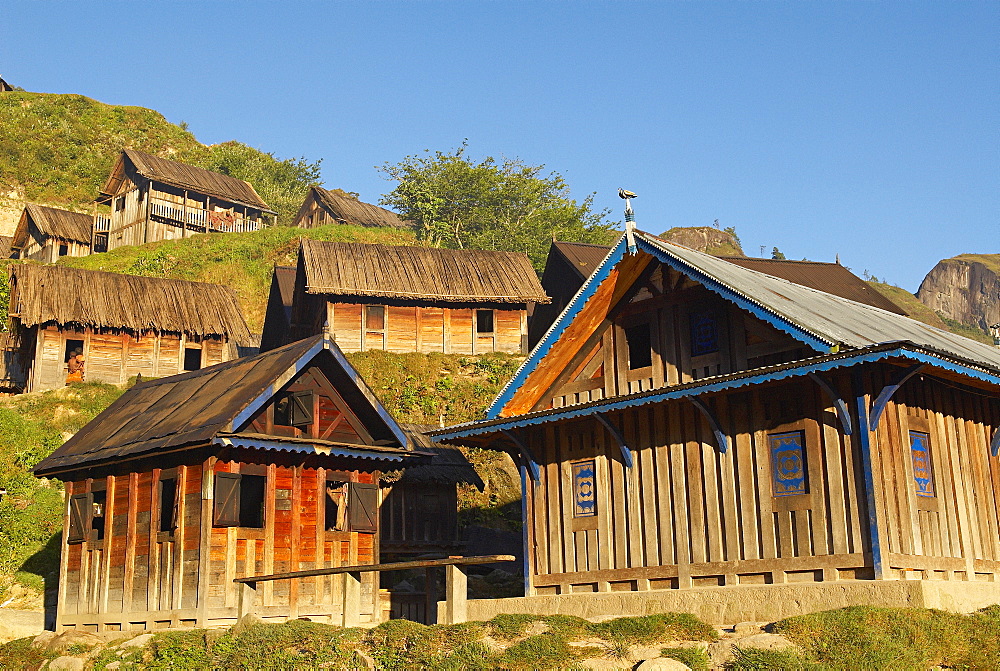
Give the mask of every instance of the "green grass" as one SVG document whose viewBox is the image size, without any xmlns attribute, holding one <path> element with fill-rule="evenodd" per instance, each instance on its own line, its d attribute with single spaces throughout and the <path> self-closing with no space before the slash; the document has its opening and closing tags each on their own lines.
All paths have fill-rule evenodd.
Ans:
<svg viewBox="0 0 1000 671">
<path fill-rule="evenodd" d="M 0 184 L 8 188 L 21 188 L 27 200 L 54 204 L 89 212 L 93 202 L 108 176 L 122 148 L 129 147 L 234 176 L 250 182 L 262 197 L 279 215 L 279 221 L 289 223 L 311 186 L 319 182 L 319 164 L 299 159 L 277 159 L 272 155 L 233 141 L 210 146 L 203 145 L 183 127 L 170 123 L 158 112 L 140 107 L 108 105 L 80 95 L 21 92 L 9 92 L 0 97 Z"/>
<path fill-rule="evenodd" d="M 661 656 L 672 659 L 675 659 L 685 664 L 693 671 L 708 671 L 710 660 L 706 652 L 697 648 L 688 648 L 674 647 L 661 649 Z"/>
<path fill-rule="evenodd" d="M 970 615 L 963 615 L 930 609 L 903 608 L 852 607 L 790 618 L 776 623 L 774 629 L 802 647 L 806 659 L 830 669 L 929 669 L 936 666 L 978 669 L 1000 669 L 1000 605 L 991 607 Z"/>
<path fill-rule="evenodd" d="M 295 266 L 300 238 L 328 241 L 374 243 L 397 245 L 416 244 L 412 232 L 401 229 L 377 228 L 343 225 L 328 225 L 312 229 L 304 229 L 279 226 L 251 232 L 198 234 L 189 238 L 119 248 L 109 252 L 82 257 L 63 257 L 60 263 L 71 267 L 153 277 L 207 282 L 229 286 L 237 292 L 243 313 L 252 331 L 259 332 L 262 327 L 274 264 Z"/>
</svg>

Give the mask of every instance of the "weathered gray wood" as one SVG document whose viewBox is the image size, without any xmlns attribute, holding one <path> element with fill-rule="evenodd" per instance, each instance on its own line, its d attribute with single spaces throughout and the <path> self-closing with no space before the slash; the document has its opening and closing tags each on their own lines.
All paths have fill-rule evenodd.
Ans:
<svg viewBox="0 0 1000 671">
<path fill-rule="evenodd" d="M 342 572 L 342 595 L 343 599 L 342 624 L 343 627 L 353 627 L 360 624 L 361 594 L 361 573 L 357 571 L 349 571 L 347 572 Z"/>
<path fill-rule="evenodd" d="M 511 555 L 487 555 L 470 557 L 456 557 L 436 559 L 359 565 L 353 565 L 304 570 L 277 574 L 251 576 L 233 579 L 234 583 L 255 582 L 262 582 L 294 578 L 331 575 L 353 572 L 367 572 L 404 570 L 455 565 L 472 565 L 514 561 L 515 557 Z"/>
<path fill-rule="evenodd" d="M 446 565 L 446 604 L 443 615 L 440 611 L 437 620 L 439 624 L 455 624 L 467 621 L 467 595 L 467 576 L 463 567 L 455 564 Z"/>
</svg>

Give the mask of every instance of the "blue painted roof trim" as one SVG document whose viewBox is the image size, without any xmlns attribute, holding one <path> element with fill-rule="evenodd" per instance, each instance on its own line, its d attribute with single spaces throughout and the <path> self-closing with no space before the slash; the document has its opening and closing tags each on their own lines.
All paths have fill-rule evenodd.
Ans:
<svg viewBox="0 0 1000 671">
<path fill-rule="evenodd" d="M 213 439 L 212 444 L 221 446 L 250 448 L 274 450 L 297 453 L 316 454 L 327 456 L 337 456 L 385 461 L 401 462 L 409 455 L 388 453 L 383 451 L 369 450 L 362 448 L 347 448 L 328 446 L 322 446 L 318 449 L 314 444 L 285 442 L 278 439 L 274 440 L 220 437 Z"/>
<path fill-rule="evenodd" d="M 856 354 L 802 366 L 673 390 L 666 389 L 658 393 L 617 400 L 611 399 L 579 406 L 570 406 L 561 412 L 543 411 L 517 417 L 501 422 L 483 421 L 456 426 L 446 432 L 430 432 L 431 438 L 436 441 L 456 439 L 573 418 L 588 416 L 596 412 L 606 413 L 627 408 L 722 391 L 826 371 L 893 358 L 903 358 L 924 363 L 1000 386 L 1000 376 L 923 352 L 914 351 L 902 346 L 873 352 L 862 349 Z"/>
<path fill-rule="evenodd" d="M 701 283 L 707 288 L 766 322 L 819 352 L 828 353 L 837 344 L 821 338 L 752 300 L 716 279 L 689 265 L 648 241 L 639 236 L 637 243 L 639 249 L 652 255 L 675 270 Z"/>
<path fill-rule="evenodd" d="M 525 361 L 486 411 L 486 419 L 496 419 L 503 408 L 521 385 L 558 340 L 565 328 L 579 313 L 601 284 L 609 275 L 611 271 L 624 256 L 627 250 L 626 237 L 623 235 L 590 277 L 581 287 L 577 294 L 563 311 L 529 355 Z"/>
</svg>

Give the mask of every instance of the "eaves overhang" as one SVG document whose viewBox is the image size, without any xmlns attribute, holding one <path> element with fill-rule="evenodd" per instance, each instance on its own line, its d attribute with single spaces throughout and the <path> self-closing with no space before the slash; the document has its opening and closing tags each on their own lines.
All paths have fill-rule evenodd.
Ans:
<svg viewBox="0 0 1000 671">
<path fill-rule="evenodd" d="M 300 454 L 312 454 L 322 456 L 342 457 L 380 461 L 400 462 L 424 459 L 433 457 L 433 453 L 381 446 L 369 446 L 339 443 L 321 440 L 293 439 L 259 435 L 237 434 L 221 434 L 212 440 L 212 444 L 219 446 L 282 451 Z"/>
<path fill-rule="evenodd" d="M 538 411 L 510 418 L 493 418 L 454 426 L 428 432 L 428 436 L 438 442 L 483 435 L 543 424 L 672 400 L 714 393 L 862 364 L 894 359 L 900 359 L 919 362 L 1000 387 L 1000 372 L 987 369 L 976 363 L 954 357 L 939 351 L 906 342 L 889 342 L 865 348 L 839 352 L 798 361 L 708 378 L 684 384 L 555 409 Z"/>
</svg>

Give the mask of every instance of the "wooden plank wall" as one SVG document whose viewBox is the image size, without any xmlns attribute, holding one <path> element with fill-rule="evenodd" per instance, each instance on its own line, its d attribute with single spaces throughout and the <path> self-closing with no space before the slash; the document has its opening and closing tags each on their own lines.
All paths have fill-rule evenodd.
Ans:
<svg viewBox="0 0 1000 671">
<path fill-rule="evenodd" d="M 884 524 L 890 574 L 929 579 L 992 580 L 1000 573 L 1000 459 L 989 454 L 990 439 L 1000 424 L 1000 408 L 988 393 L 927 375 L 918 375 L 904 384 L 886 407 L 877 434 L 878 449 L 873 455 L 873 470 L 879 486 L 876 491 L 885 517 Z M 923 432 L 929 434 L 935 497 L 917 496 L 910 449 L 909 431 Z M 901 370 L 896 367 L 880 367 L 867 377 L 873 396 Z"/>
<path fill-rule="evenodd" d="M 856 455 L 850 439 L 842 436 L 833 411 L 811 381 L 797 381 L 719 397 L 710 402 L 732 438 L 729 452 L 721 455 L 703 418 L 687 400 L 628 409 L 610 416 L 634 450 L 635 467 L 624 468 L 618 447 L 599 423 L 586 418 L 534 430 L 529 444 L 543 466 L 539 487 L 529 489 L 534 586 L 537 594 L 861 578 L 868 577 L 865 559 L 864 498 Z M 806 435 L 809 493 L 790 497 L 773 497 L 767 433 L 801 429 Z M 598 514 L 591 518 L 573 518 L 571 462 L 595 458 Z M 850 389 L 842 379 L 843 394 Z"/>
<path fill-rule="evenodd" d="M 60 388 L 65 385 L 67 370 L 64 360 L 66 340 L 84 340 L 84 353 L 86 357 L 85 380 L 115 384 L 123 384 L 140 373 L 144 377 L 163 377 L 183 372 L 183 350 L 188 347 L 202 348 L 202 368 L 235 358 L 236 354 L 232 345 L 219 339 L 211 338 L 201 339 L 184 335 L 147 333 L 141 336 L 107 329 L 96 332 L 92 330 L 61 330 L 53 326 L 39 330 L 30 391 Z"/>
<path fill-rule="evenodd" d="M 668 293 L 656 296 L 646 290 L 638 293 L 632 302 L 621 308 L 592 335 L 588 345 L 581 350 L 534 409 L 565 406 L 597 400 L 608 396 L 629 394 L 717 375 L 779 363 L 806 356 L 810 353 L 796 340 L 737 308 L 702 287 L 687 283 L 672 270 L 665 279 Z M 718 352 L 692 357 L 690 353 L 690 317 L 692 313 L 707 311 L 716 315 L 720 347 Z M 652 366 L 635 370 L 628 368 L 628 348 L 624 329 L 630 325 L 649 323 L 653 343 Z M 664 281 L 659 270 L 651 276 L 651 283 L 659 287 Z M 595 354 L 598 358 L 593 366 L 582 368 Z M 598 375 L 594 375 L 598 363 L 603 363 Z M 669 286 L 681 287 L 669 293 Z"/>
<path fill-rule="evenodd" d="M 474 309 L 430 306 L 386 306 L 384 334 L 367 332 L 363 327 L 364 306 L 360 304 L 327 302 L 327 321 L 334 339 L 345 353 L 378 348 L 397 353 L 418 352 L 438 352 L 468 354 L 477 354 L 497 351 L 523 354 L 527 329 L 527 309 L 494 310 L 494 333 L 488 336 L 476 334 Z"/>
<path fill-rule="evenodd" d="M 324 530 L 326 469 L 226 462 L 210 460 L 204 464 L 181 465 L 164 475 L 178 478 L 178 527 L 172 532 L 160 532 L 158 485 L 161 469 L 67 483 L 67 503 L 71 495 L 107 487 L 108 505 L 106 511 L 107 534 L 103 540 L 63 545 L 57 627 L 96 631 L 140 630 L 182 626 L 233 624 L 238 617 L 238 593 L 233 577 L 350 564 L 369 564 L 377 562 L 376 534 Z M 299 616 L 331 620 L 341 614 L 341 597 L 335 577 L 326 576 L 294 581 L 278 581 L 262 584 L 258 597 L 261 617 L 282 620 Z M 214 472 L 242 472 L 269 476 L 265 497 L 265 528 L 212 527 L 212 484 Z M 376 611 L 377 575 L 362 573 L 362 615 L 372 617 Z M 335 477 L 374 483 L 374 473 L 336 471 Z"/>
</svg>

